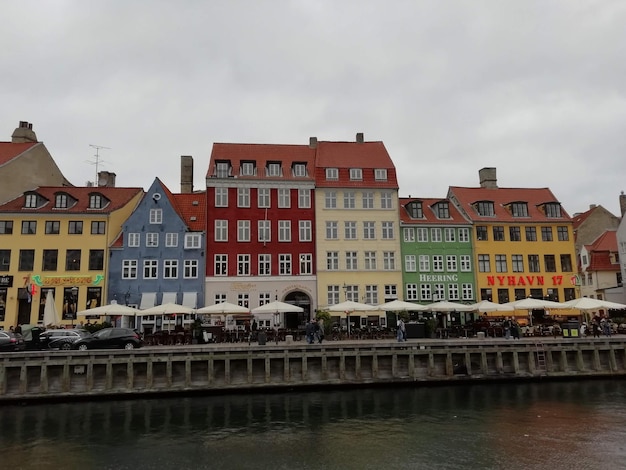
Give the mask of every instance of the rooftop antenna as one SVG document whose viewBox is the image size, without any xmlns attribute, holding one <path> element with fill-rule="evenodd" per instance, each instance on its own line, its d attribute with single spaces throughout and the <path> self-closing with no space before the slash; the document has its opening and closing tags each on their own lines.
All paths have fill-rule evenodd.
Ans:
<svg viewBox="0 0 626 470">
<path fill-rule="evenodd" d="M 94 156 L 95 160 L 88 160 L 85 162 L 95 165 L 95 175 L 94 186 L 98 186 L 98 181 L 99 167 L 101 163 L 105 162 L 101 160 L 100 159 L 99 153 L 100 149 L 112 149 L 108 147 L 91 144 L 89 144 L 89 146 L 96 149 L 96 153 Z"/>
</svg>

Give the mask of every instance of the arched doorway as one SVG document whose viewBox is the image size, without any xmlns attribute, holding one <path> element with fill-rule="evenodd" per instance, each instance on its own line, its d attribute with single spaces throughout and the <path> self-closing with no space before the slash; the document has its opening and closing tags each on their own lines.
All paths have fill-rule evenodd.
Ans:
<svg viewBox="0 0 626 470">
<path fill-rule="evenodd" d="M 284 302 L 295 305 L 304 309 L 304 311 L 300 313 L 293 312 L 285 313 L 285 326 L 289 329 L 297 329 L 300 325 L 304 325 L 311 317 L 311 298 L 307 293 L 300 291 L 295 291 L 288 293 L 285 297 Z"/>
</svg>

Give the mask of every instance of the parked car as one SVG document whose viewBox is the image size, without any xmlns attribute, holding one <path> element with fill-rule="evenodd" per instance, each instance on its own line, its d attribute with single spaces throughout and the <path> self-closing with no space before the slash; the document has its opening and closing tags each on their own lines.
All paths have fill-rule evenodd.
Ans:
<svg viewBox="0 0 626 470">
<path fill-rule="evenodd" d="M 72 347 L 79 350 L 96 349 L 113 349 L 117 348 L 130 349 L 138 348 L 143 345 L 143 341 L 138 333 L 130 328 L 104 328 L 73 343 Z"/>
<path fill-rule="evenodd" d="M 50 330 L 47 330 L 39 335 L 39 349 L 52 349 L 71 350 L 74 342 L 92 335 L 87 331 L 82 329 L 54 329 Z"/>
<path fill-rule="evenodd" d="M 0 331 L 0 351 L 21 351 L 25 350 L 25 343 L 23 338 L 21 334 L 16 334 L 12 332 L 8 331 Z"/>
</svg>

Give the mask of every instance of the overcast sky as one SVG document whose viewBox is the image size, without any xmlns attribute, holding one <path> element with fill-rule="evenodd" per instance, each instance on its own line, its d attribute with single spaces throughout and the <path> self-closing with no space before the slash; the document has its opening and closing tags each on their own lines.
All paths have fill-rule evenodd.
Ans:
<svg viewBox="0 0 626 470">
<path fill-rule="evenodd" d="M 286 0 L 123 0 L 3 1 L 0 10 L 0 140 L 8 141 L 19 120 L 29 121 L 70 181 L 77 186 L 95 178 L 95 149 L 89 144 L 101 146 L 99 169 L 117 173 L 117 186 L 148 187 L 157 176 L 174 192 L 180 191 L 180 155 L 194 156 L 194 189 L 203 189 L 213 142 L 308 144 L 308 139 L 351 141 L 361 131 L 367 140 L 383 141 L 397 167 L 401 196 L 445 197 L 449 186 L 479 186 L 478 170 L 496 166 L 499 187 L 549 187 L 571 215 L 598 203 L 619 216 L 618 194 L 626 188 L 626 2 L 622 0 L 458 1 Z"/>
</svg>

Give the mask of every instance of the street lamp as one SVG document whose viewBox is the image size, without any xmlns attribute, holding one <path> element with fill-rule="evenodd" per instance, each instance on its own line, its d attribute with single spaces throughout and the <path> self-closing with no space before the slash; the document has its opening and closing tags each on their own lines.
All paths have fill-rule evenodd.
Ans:
<svg viewBox="0 0 626 470">
<path fill-rule="evenodd" d="M 71 325 L 73 329 L 74 324 L 74 320 L 76 316 L 77 311 L 78 291 L 79 289 L 75 286 L 71 288 L 72 300 L 73 307 L 71 310 Z"/>
</svg>

